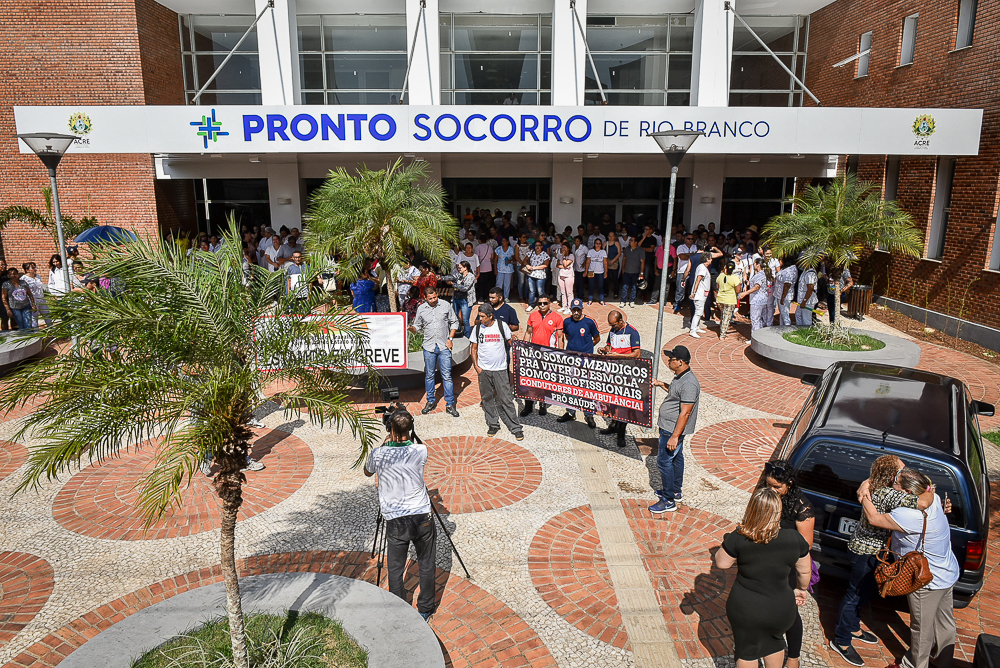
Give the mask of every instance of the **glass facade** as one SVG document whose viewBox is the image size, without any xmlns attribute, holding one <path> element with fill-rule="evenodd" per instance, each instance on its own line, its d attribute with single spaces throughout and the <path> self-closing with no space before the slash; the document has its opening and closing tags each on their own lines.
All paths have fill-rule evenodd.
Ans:
<svg viewBox="0 0 1000 668">
<path fill-rule="evenodd" d="M 194 104 L 194 96 L 209 79 L 254 21 L 254 16 L 230 15 L 179 15 L 179 24 L 186 103 Z M 252 31 L 222 69 L 199 99 L 199 104 L 261 104 L 261 87 L 256 30 Z"/>
<path fill-rule="evenodd" d="M 443 178 L 442 185 L 446 191 L 450 211 L 462 222 L 464 208 L 487 208 L 492 210 L 511 211 L 515 217 L 523 205 L 533 215 L 536 223 L 547 223 L 550 217 L 550 180 L 546 178 L 476 178 L 472 179 L 460 178 Z"/>
<path fill-rule="evenodd" d="M 688 15 L 664 15 L 660 16 L 587 16 L 587 41 L 591 50 L 599 79 L 610 105 L 687 106 L 690 102 L 691 73 L 694 18 Z M 586 104 L 599 104 L 601 99 L 593 69 L 588 62 L 586 72 Z"/>
<path fill-rule="evenodd" d="M 657 221 L 655 228 L 663 229 L 668 207 L 670 178 L 583 178 L 582 223 L 604 224 L 621 222 L 636 225 L 640 229 L 652 221 Z M 687 178 L 678 178 L 675 194 L 674 225 L 683 222 L 685 206 L 685 194 Z"/>
<path fill-rule="evenodd" d="M 302 99 L 302 104 L 396 104 L 404 82 L 407 63 L 407 31 L 405 14 L 393 15 L 299 15 L 297 32 Z"/>
<path fill-rule="evenodd" d="M 268 181 L 264 179 L 198 179 L 194 181 L 199 229 L 210 230 L 214 233 L 225 230 L 230 213 L 234 216 L 238 224 L 255 225 L 269 225 L 271 220 L 270 213 Z"/>
<path fill-rule="evenodd" d="M 801 88 L 761 45 L 750 31 L 737 22 L 734 29 L 732 65 L 730 83 L 730 106 L 801 106 L 803 102 L 803 93 Z M 791 71 L 804 82 L 806 62 L 809 17 L 804 15 L 789 16 L 747 16 L 743 17 L 753 30 Z"/>
<path fill-rule="evenodd" d="M 534 105 L 551 103 L 551 14 L 500 15 L 440 13 L 441 104 L 515 104 Z"/>
<path fill-rule="evenodd" d="M 739 178 L 726 177 L 724 182 L 720 225 L 726 229 L 743 230 L 754 224 L 760 230 L 772 217 L 791 210 L 791 206 L 783 201 L 794 194 L 795 184 L 795 177 L 773 177 Z"/>
</svg>

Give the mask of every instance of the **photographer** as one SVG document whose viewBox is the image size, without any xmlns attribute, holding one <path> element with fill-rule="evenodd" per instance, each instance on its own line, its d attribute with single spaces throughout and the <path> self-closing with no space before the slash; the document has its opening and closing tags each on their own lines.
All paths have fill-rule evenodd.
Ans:
<svg viewBox="0 0 1000 668">
<path fill-rule="evenodd" d="M 424 471 L 428 454 L 426 445 L 412 443 L 413 417 L 403 408 L 398 408 L 389 419 L 390 438 L 384 445 L 373 450 L 365 463 L 364 472 L 366 476 L 378 475 L 378 490 L 380 509 L 385 520 L 387 565 L 390 592 L 405 600 L 403 580 L 409 545 L 413 542 L 419 568 L 419 594 L 416 607 L 426 622 L 434 612 L 436 607 L 435 582 L 436 531 L 433 520 L 431 504 L 424 480 Z"/>
</svg>

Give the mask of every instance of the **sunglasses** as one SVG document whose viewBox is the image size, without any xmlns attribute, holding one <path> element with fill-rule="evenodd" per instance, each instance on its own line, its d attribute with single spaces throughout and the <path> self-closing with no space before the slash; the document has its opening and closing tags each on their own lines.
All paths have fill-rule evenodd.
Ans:
<svg viewBox="0 0 1000 668">
<path fill-rule="evenodd" d="M 538 304 L 539 305 L 548 305 L 551 303 L 547 301 L 543 302 L 539 301 Z"/>
<path fill-rule="evenodd" d="M 792 471 L 783 467 L 767 461 L 764 466 L 764 471 L 767 476 L 779 479 L 783 478 L 786 479 L 790 477 L 792 473 Z"/>
</svg>

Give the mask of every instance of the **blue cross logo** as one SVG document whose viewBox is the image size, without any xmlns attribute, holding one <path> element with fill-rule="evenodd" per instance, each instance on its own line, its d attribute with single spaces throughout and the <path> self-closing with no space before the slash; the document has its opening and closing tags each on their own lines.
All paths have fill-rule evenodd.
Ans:
<svg viewBox="0 0 1000 668">
<path fill-rule="evenodd" d="M 196 126 L 198 130 L 197 135 L 203 138 L 204 144 L 204 148 L 208 148 L 209 141 L 216 142 L 219 136 L 228 136 L 229 133 L 221 130 L 221 121 L 216 121 L 215 110 L 213 107 L 210 116 L 203 115 L 200 121 L 189 122 L 191 126 Z"/>
</svg>

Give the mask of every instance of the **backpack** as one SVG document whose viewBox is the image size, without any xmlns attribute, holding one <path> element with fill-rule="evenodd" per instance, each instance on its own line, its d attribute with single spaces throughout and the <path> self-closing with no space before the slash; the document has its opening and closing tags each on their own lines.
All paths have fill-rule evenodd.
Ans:
<svg viewBox="0 0 1000 668">
<path fill-rule="evenodd" d="M 511 343 L 507 333 L 504 332 L 506 327 L 509 333 L 509 326 L 504 322 L 498 319 L 496 319 L 501 336 L 503 338 L 505 347 L 506 361 L 509 365 L 511 357 L 510 358 Z M 471 340 L 478 341 L 481 324 L 477 323 L 472 329 L 473 339 Z"/>
</svg>

